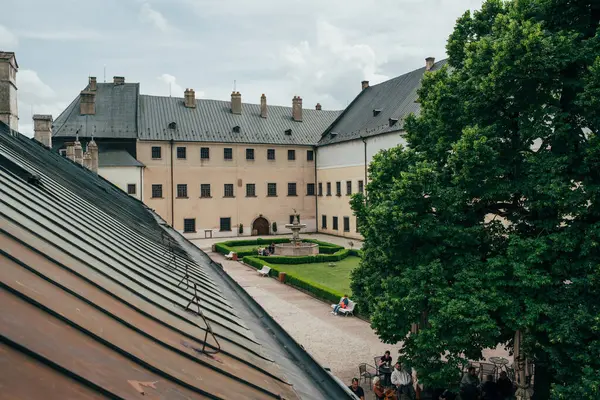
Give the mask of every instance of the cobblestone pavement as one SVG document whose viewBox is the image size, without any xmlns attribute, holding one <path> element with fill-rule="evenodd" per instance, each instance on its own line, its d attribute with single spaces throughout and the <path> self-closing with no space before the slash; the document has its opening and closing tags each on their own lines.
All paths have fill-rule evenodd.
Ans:
<svg viewBox="0 0 600 400">
<path fill-rule="evenodd" d="M 238 262 L 226 260 L 221 254 L 210 252 L 210 244 L 194 242 L 202 248 L 208 246 L 205 250 L 211 258 L 222 264 L 225 271 L 257 301 L 274 319 L 324 367 L 329 367 L 334 374 L 349 385 L 352 378 L 358 376 L 358 364 L 363 362 L 373 365 L 375 356 L 382 355 L 386 350 L 390 350 L 393 356 L 398 353 L 399 345 L 390 345 L 382 343 L 366 321 L 353 317 L 334 316 L 330 312 L 330 305 L 314 298 L 305 293 L 283 284 L 275 279 L 260 277 L 255 269 Z M 502 356 L 513 360 L 500 346 L 500 348 L 484 352 L 484 357 Z M 369 383 L 361 382 L 361 386 L 365 389 L 367 399 L 373 398 L 369 389 Z M 310 235 L 315 238 L 332 242 L 332 237 L 324 235 Z"/>
</svg>

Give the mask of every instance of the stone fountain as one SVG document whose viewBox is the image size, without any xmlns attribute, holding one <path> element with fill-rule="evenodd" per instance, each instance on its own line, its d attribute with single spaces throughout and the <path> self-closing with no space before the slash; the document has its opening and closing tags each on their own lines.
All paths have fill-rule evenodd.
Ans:
<svg viewBox="0 0 600 400">
<path fill-rule="evenodd" d="M 295 218 L 292 224 L 287 224 L 284 226 L 292 231 L 292 237 L 290 243 L 285 243 L 275 244 L 275 255 L 290 256 L 300 256 L 315 255 L 319 253 L 318 244 L 306 242 L 302 242 L 300 238 L 300 230 L 305 228 L 307 224 L 301 224 L 299 213 L 298 215 L 294 209 Z"/>
</svg>

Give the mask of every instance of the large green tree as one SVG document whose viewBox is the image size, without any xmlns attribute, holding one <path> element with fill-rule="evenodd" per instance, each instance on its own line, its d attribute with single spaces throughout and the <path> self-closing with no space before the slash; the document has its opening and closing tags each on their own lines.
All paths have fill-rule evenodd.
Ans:
<svg viewBox="0 0 600 400">
<path fill-rule="evenodd" d="M 369 310 L 373 327 L 383 340 L 392 344 L 403 340 L 402 357 L 418 371 L 422 383 L 455 385 L 459 374 L 457 368 L 466 359 L 480 359 L 483 349 L 506 344 L 510 350 L 515 331 L 524 332 L 523 350 L 536 362 L 536 399 L 597 399 L 600 395 L 600 81 L 600 0 L 487 0 L 477 12 L 462 15 L 447 43 L 448 66 L 438 72 L 425 74 L 419 94 L 421 113 L 405 120 L 407 146 L 380 152 L 370 165 L 366 199 L 357 194 L 352 201 L 364 239 L 364 259 L 353 275 L 352 289 L 363 310 Z M 407 335 L 412 323 L 421 323 L 419 332 Z"/>
</svg>

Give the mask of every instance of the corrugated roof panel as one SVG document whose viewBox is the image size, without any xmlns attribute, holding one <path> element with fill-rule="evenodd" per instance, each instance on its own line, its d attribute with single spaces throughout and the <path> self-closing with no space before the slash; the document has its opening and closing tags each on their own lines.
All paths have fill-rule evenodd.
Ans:
<svg viewBox="0 0 600 400">
<path fill-rule="evenodd" d="M 403 121 L 410 113 L 419 113 L 419 106 L 417 102 L 417 92 L 420 87 L 425 67 L 419 69 L 367 88 L 360 93 L 351 104 L 323 135 L 318 145 L 325 145 L 377 135 L 384 133 L 397 131 L 403 129 Z M 445 59 L 436 63 L 432 70 L 438 70 L 447 63 Z M 399 121 L 390 127 L 389 122 L 391 118 Z M 336 135 L 330 135 L 333 131 Z"/>
</svg>

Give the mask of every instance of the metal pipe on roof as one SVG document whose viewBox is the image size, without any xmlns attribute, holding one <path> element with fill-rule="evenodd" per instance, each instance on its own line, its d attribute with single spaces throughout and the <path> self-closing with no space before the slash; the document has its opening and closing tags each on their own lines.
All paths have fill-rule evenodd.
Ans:
<svg viewBox="0 0 600 400">
<path fill-rule="evenodd" d="M 171 183 L 171 225 L 173 229 L 175 229 L 174 224 L 174 196 L 175 198 L 174 191 L 174 171 L 173 166 L 174 168 L 173 157 L 173 148 L 174 142 L 173 138 L 171 138 L 170 143 L 170 161 Z"/>
<path fill-rule="evenodd" d="M 367 146 L 367 142 L 365 137 L 361 136 L 360 135 L 360 139 L 363 141 L 364 145 L 364 180 L 363 189 L 365 200 L 366 202 L 366 198 L 367 172 Z"/>
</svg>

